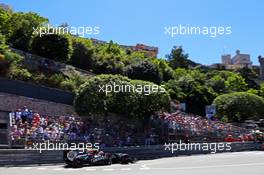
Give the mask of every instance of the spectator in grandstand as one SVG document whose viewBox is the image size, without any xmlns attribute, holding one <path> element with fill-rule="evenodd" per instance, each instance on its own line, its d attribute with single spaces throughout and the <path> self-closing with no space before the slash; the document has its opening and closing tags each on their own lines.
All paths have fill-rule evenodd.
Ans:
<svg viewBox="0 0 264 175">
<path fill-rule="evenodd" d="M 250 131 L 244 128 L 234 126 L 230 124 L 225 123 L 215 120 L 214 121 L 206 119 L 200 116 L 189 114 L 184 113 L 178 111 L 178 112 L 171 114 L 165 113 L 159 114 L 160 118 L 160 119 L 164 120 L 164 123 L 168 122 L 168 126 L 175 134 L 175 136 L 180 135 L 185 135 L 187 134 L 191 137 L 195 138 L 202 137 L 200 138 L 204 140 L 204 138 L 212 140 L 213 138 L 219 141 L 222 139 L 223 141 L 231 133 L 233 138 L 234 136 L 235 141 L 243 141 L 243 139 L 242 135 L 249 134 L 250 134 Z M 185 136 L 183 136 L 183 139 L 185 139 Z"/>
<path fill-rule="evenodd" d="M 192 141 L 193 138 L 200 138 L 200 140 L 210 140 L 215 139 L 218 141 L 245 141 L 254 140 L 254 138 L 250 131 L 244 128 L 234 126 L 230 124 L 224 123 L 216 120 L 212 121 L 196 115 L 188 114 L 178 111 L 172 114 L 166 113 L 160 113 L 158 117 L 152 117 L 151 128 L 154 128 L 146 131 L 145 137 L 141 135 L 141 138 L 136 138 L 140 133 L 135 125 L 128 124 L 121 120 L 106 120 L 90 118 L 83 119 L 73 116 L 44 116 L 30 110 L 26 106 L 11 113 L 12 120 L 11 135 L 13 140 L 21 140 L 42 141 L 48 140 L 53 141 L 73 142 L 78 141 L 95 143 L 96 142 L 100 142 L 104 146 L 112 146 L 135 145 L 136 143 L 140 143 L 140 139 L 142 139 L 143 144 L 148 145 L 161 143 L 159 141 L 165 141 L 168 137 L 168 131 L 174 131 L 175 137 L 178 137 L 185 141 Z M 230 134 L 232 138 L 229 137 Z"/>
</svg>

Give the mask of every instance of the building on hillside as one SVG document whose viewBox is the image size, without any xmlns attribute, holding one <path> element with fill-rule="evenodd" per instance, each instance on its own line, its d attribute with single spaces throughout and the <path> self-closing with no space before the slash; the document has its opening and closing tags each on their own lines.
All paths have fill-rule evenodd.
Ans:
<svg viewBox="0 0 264 175">
<path fill-rule="evenodd" d="M 222 62 L 220 63 L 216 63 L 209 66 L 210 68 L 217 69 L 222 69 L 233 70 L 246 67 L 254 70 L 259 74 L 259 79 L 264 80 L 264 57 L 260 56 L 258 58 L 260 65 L 253 65 L 251 60 L 250 58 L 250 54 L 241 54 L 239 50 L 237 50 L 235 56 L 231 57 L 231 54 L 226 54 L 221 56 Z"/>
<path fill-rule="evenodd" d="M 264 80 L 264 57 L 260 56 L 257 58 L 259 59 L 260 67 L 259 66 L 260 78 L 262 80 Z"/>
<path fill-rule="evenodd" d="M 231 58 L 231 55 L 230 54 L 222 55 L 222 63 L 226 68 L 227 69 L 231 69 L 242 68 L 246 67 L 251 69 L 252 67 L 252 63 L 250 58 L 250 54 L 241 54 L 239 49 L 238 51 L 237 49 L 236 54 L 236 55 Z"/>
<path fill-rule="evenodd" d="M 106 44 L 108 42 L 100 40 L 93 38 L 91 38 L 92 43 L 96 45 L 99 44 Z"/>
<path fill-rule="evenodd" d="M 135 46 L 131 46 L 133 51 L 143 51 L 147 57 L 149 57 L 156 58 L 158 53 L 158 47 L 149 46 L 142 44 L 138 44 Z"/>
<path fill-rule="evenodd" d="M 9 5 L 2 3 L 0 3 L 0 7 L 7 11 L 13 10 L 11 9 L 13 8 Z"/>
<path fill-rule="evenodd" d="M 232 63 L 231 55 L 229 54 L 224 54 L 226 55 L 222 55 L 222 64 L 225 65 L 231 65 Z"/>
<path fill-rule="evenodd" d="M 149 46 L 144 44 L 136 44 L 135 46 L 119 45 L 119 46 L 128 52 L 136 52 L 134 51 L 142 52 L 144 53 L 146 57 L 148 57 L 157 58 L 158 52 L 158 47 Z M 105 44 L 108 42 L 100 40 L 92 38 L 91 37 L 91 42 L 92 40 L 93 44 Z"/>
</svg>

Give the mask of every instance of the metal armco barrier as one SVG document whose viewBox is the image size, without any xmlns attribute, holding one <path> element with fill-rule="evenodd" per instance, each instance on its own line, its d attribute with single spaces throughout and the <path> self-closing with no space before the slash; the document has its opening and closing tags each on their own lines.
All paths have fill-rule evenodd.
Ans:
<svg viewBox="0 0 264 175">
<path fill-rule="evenodd" d="M 0 166 L 15 165 L 19 165 L 42 164 L 50 164 L 63 163 L 63 151 L 42 151 L 42 153 L 36 150 L 11 149 L 2 149 L 0 152 Z M 155 159 L 165 157 L 171 157 L 184 155 L 205 154 L 211 153 L 208 151 L 193 151 L 195 150 L 189 151 L 176 151 L 172 154 L 171 152 L 167 150 L 165 152 L 163 145 L 156 145 L 152 146 L 141 146 L 116 148 L 105 148 L 101 150 L 108 152 L 115 152 L 126 153 L 140 160 Z M 248 151 L 261 150 L 261 143 L 232 143 L 231 146 L 232 148 L 230 152 Z M 220 152 L 225 152 L 224 150 Z"/>
</svg>

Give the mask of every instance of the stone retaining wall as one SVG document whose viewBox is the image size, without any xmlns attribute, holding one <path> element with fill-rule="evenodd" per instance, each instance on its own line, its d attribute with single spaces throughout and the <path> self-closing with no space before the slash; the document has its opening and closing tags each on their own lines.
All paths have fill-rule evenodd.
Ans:
<svg viewBox="0 0 264 175">
<path fill-rule="evenodd" d="M 17 95 L 0 92 L 0 111 L 12 111 L 16 109 L 21 108 L 26 105 L 29 109 L 34 109 L 34 111 L 39 113 L 43 115 L 52 115 L 50 116 L 59 115 L 63 115 L 67 116 L 72 115 L 77 115 L 74 111 L 74 110 L 73 106 L 59 103 L 52 102 L 44 100 L 36 99 Z"/>
</svg>

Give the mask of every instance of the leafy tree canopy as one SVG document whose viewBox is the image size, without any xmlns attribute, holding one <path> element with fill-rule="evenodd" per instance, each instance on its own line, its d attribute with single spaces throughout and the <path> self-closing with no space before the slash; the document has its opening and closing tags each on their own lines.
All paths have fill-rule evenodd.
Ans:
<svg viewBox="0 0 264 175">
<path fill-rule="evenodd" d="M 118 91 L 120 90 L 117 86 L 121 87 L 125 87 L 140 86 L 146 85 L 147 87 L 152 86 L 156 86 L 160 89 L 161 88 L 156 85 L 152 83 L 139 80 L 131 80 L 125 77 L 118 75 L 106 75 L 102 74 L 94 77 L 90 79 L 84 84 L 80 88 L 76 96 L 74 104 L 76 112 L 81 115 L 102 114 L 106 111 L 115 113 L 129 117 L 141 117 L 150 116 L 153 112 L 158 111 L 164 109 L 169 110 L 170 102 L 170 98 L 168 93 L 152 93 L 148 95 L 144 95 L 132 90 L 130 91 Z M 112 89 L 112 91 L 108 93 L 103 92 L 99 87 L 109 85 L 113 85 L 115 83 L 117 90 Z"/>
<path fill-rule="evenodd" d="M 264 100 L 263 98 L 256 95 L 244 92 L 234 92 L 234 93 L 219 95 L 213 102 L 213 104 L 215 104 L 217 108 L 217 116 L 222 120 L 228 122 L 242 122 L 247 119 L 253 119 L 257 120 L 262 117 L 263 117 L 264 113 L 264 107 L 263 109 L 264 104 Z"/>
</svg>

